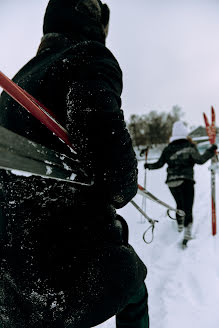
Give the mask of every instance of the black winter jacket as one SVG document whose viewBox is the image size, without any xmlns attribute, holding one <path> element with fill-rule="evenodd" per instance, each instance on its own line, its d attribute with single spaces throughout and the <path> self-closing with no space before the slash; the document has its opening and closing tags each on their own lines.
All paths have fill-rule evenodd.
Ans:
<svg viewBox="0 0 219 328">
<path fill-rule="evenodd" d="M 156 169 L 161 168 L 164 164 L 168 164 L 167 171 L 167 177 L 166 181 L 167 183 L 171 181 L 180 180 L 190 180 L 194 181 L 194 175 L 193 168 L 195 164 L 203 164 L 209 159 L 214 156 L 215 145 L 214 145 L 207 149 L 204 154 L 201 155 L 198 151 L 197 147 L 187 139 L 180 139 L 170 143 L 167 147 L 165 147 L 158 161 L 151 164 L 147 164 L 148 169 Z"/>
<path fill-rule="evenodd" d="M 142 284 L 146 275 L 146 268 L 133 249 L 128 243 L 128 228 L 126 222 L 114 210 L 123 206 L 135 196 L 137 189 L 137 163 L 121 109 L 122 74 L 118 63 L 112 54 L 101 42 L 91 41 L 72 42 L 59 34 L 48 34 L 45 38 L 37 55 L 18 72 L 14 81 L 50 109 L 67 129 L 82 166 L 95 180 L 94 186 L 89 188 L 76 186 L 32 176 L 28 177 L 15 176 L 9 172 L 0 171 L 1 195 L 1 237 L 0 326 L 11 328 L 64 327 L 89 327 L 94 326 L 120 311 L 127 303 L 132 295 Z M 0 101 L 0 124 L 17 133 L 57 151 L 66 153 L 70 156 L 68 149 L 44 126 L 3 92 Z"/>
</svg>

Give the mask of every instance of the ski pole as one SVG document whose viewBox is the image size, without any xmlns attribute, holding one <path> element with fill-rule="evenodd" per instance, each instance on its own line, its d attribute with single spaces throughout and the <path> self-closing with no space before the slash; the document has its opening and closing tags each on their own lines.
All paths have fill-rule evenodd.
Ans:
<svg viewBox="0 0 219 328">
<path fill-rule="evenodd" d="M 173 208 L 173 207 L 167 204 L 161 200 L 159 199 L 155 196 L 140 185 L 138 183 L 138 193 L 159 204 L 165 207 L 170 210 L 175 212 L 180 216 L 185 216 L 185 212 L 182 210 Z"/>
<path fill-rule="evenodd" d="M 142 208 L 145 213 L 146 210 L 146 197 L 142 197 Z M 144 151 L 145 151 L 145 163 L 147 163 L 147 160 L 149 149 L 148 145 Z M 144 177 L 144 187 L 146 190 L 146 170 L 145 168 Z M 141 213 L 141 219 L 140 223 L 144 223 L 143 218 Z"/>
<path fill-rule="evenodd" d="M 159 222 L 157 221 L 152 219 L 143 211 L 141 207 L 137 205 L 137 203 L 132 200 L 130 201 L 132 204 L 142 215 L 144 217 L 148 220 L 149 223 L 153 224 L 155 222 Z"/>
<path fill-rule="evenodd" d="M 145 243 L 149 244 L 153 241 L 154 235 L 154 231 L 155 223 L 160 221 L 156 220 L 151 219 L 148 215 L 147 217 L 147 214 L 132 200 L 130 201 L 133 206 L 142 214 L 142 216 L 146 218 L 151 225 L 150 226 L 144 233 L 143 235 L 143 239 Z M 152 237 L 150 241 L 146 241 L 146 233 L 151 229 L 152 231 Z"/>
</svg>

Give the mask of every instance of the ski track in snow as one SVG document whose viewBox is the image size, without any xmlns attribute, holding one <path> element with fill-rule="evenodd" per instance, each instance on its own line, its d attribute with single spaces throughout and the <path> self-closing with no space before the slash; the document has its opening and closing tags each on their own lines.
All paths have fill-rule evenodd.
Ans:
<svg viewBox="0 0 219 328">
<path fill-rule="evenodd" d="M 148 268 L 148 272 L 146 283 L 149 294 L 149 304 L 150 328 L 204 328 L 208 327 L 213 328 L 218 328 L 219 324 L 219 241 L 218 233 L 214 238 L 211 234 L 211 213 L 210 180 L 209 162 L 201 166 L 195 165 L 195 198 L 193 210 L 194 223 L 193 226 L 193 238 L 188 244 L 186 249 L 181 249 L 181 244 L 183 233 L 178 233 L 175 221 L 169 219 L 166 215 L 166 210 L 161 206 L 147 200 L 146 205 L 146 211 L 149 216 L 159 220 L 155 227 L 154 241 L 148 245 L 143 242 L 142 237 L 143 233 L 149 226 L 147 222 L 142 225 L 140 215 L 131 204 L 118 211 L 127 221 L 130 229 L 130 242 L 133 246 Z M 147 183 L 146 188 L 153 193 L 159 198 L 168 203 L 175 206 L 174 201 L 165 183 L 166 173 L 166 167 L 153 171 L 147 171 Z M 115 328 L 115 317 L 114 317 L 95 327 L 102 328 Z M 139 164 L 139 183 L 143 184 L 144 179 L 143 160 Z M 216 178 L 216 199 L 218 199 L 219 191 L 218 182 L 219 176 L 217 173 Z M 135 196 L 135 200 L 141 207 L 142 201 L 142 196 Z M 217 215 L 219 215 L 218 205 L 217 203 Z"/>
</svg>

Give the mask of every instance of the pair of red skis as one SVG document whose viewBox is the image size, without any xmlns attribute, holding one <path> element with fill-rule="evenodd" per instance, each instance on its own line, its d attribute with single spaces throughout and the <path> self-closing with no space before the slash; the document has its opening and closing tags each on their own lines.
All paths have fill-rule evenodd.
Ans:
<svg viewBox="0 0 219 328">
<path fill-rule="evenodd" d="M 216 184 L 215 177 L 215 173 L 214 166 L 217 161 L 218 161 L 217 157 L 217 153 L 215 151 L 215 156 L 212 158 L 211 163 L 211 194 L 212 214 L 212 235 L 216 235 L 217 230 L 216 223 L 216 197 L 215 182 Z M 216 140 L 216 126 L 215 122 L 216 120 L 215 115 L 215 111 L 213 107 L 211 107 L 211 125 L 209 122 L 207 117 L 205 113 L 203 113 L 206 129 L 207 134 L 209 138 L 209 140 L 211 144 L 215 144 Z"/>
</svg>

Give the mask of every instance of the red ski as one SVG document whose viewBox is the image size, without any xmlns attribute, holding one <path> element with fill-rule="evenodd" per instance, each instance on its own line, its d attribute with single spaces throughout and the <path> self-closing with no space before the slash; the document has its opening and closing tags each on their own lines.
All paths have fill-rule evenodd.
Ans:
<svg viewBox="0 0 219 328">
<path fill-rule="evenodd" d="M 69 139 L 68 134 L 64 127 L 62 127 L 56 119 L 53 113 L 32 96 L 24 90 L 11 80 L 0 71 L 0 87 L 13 98 L 22 106 L 50 130 L 59 138 L 65 142 L 69 146 L 72 148 L 72 145 Z"/>
<path fill-rule="evenodd" d="M 212 213 L 212 234 L 213 236 L 216 235 L 216 230 L 217 232 L 216 225 L 216 199 L 215 180 L 215 172 L 213 168 L 215 163 L 217 162 L 217 154 L 215 151 L 215 155 L 212 159 L 211 162 L 212 166 L 211 173 L 211 193 Z M 216 142 L 216 134 L 215 115 L 215 111 L 212 105 L 211 110 L 211 125 L 209 122 L 207 117 L 205 113 L 203 113 L 206 129 L 207 134 L 209 138 L 210 143 L 213 144 Z"/>
</svg>

